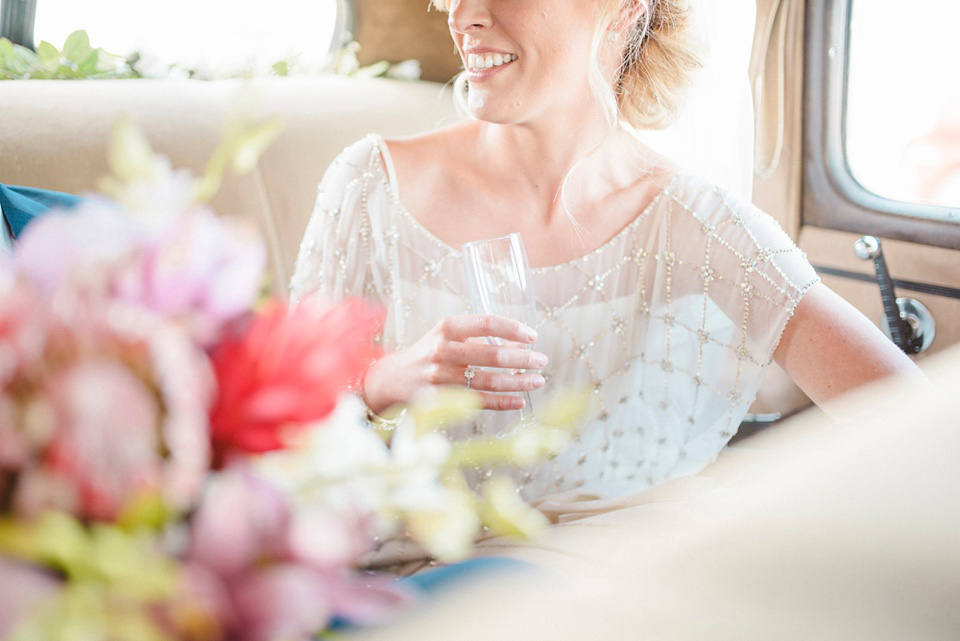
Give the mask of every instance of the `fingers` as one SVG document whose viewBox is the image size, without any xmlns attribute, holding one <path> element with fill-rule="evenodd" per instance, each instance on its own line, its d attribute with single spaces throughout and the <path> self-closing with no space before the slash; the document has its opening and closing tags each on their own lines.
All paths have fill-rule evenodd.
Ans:
<svg viewBox="0 0 960 641">
<path fill-rule="evenodd" d="M 505 411 L 522 409 L 526 405 L 522 396 L 484 393 L 480 393 L 483 409 Z"/>
<path fill-rule="evenodd" d="M 439 360 L 460 366 L 471 365 L 475 366 L 511 369 L 540 369 L 546 366 L 548 362 L 547 356 L 539 352 L 527 348 L 492 345 L 484 342 L 448 342 L 442 348 L 443 353 L 439 355 Z"/>
<path fill-rule="evenodd" d="M 441 331 L 447 339 L 453 341 L 464 341 L 473 337 L 491 337 L 524 344 L 530 344 L 536 341 L 537 335 L 536 331 L 527 325 L 513 319 L 491 315 L 459 315 L 446 318 L 441 323 Z"/>
<path fill-rule="evenodd" d="M 469 388 L 478 391 L 501 393 L 531 391 L 542 387 L 545 381 L 544 377 L 538 373 L 533 372 L 513 373 L 506 371 L 474 369 Z M 459 384 L 464 384 L 466 380 L 461 371 Z"/>
</svg>

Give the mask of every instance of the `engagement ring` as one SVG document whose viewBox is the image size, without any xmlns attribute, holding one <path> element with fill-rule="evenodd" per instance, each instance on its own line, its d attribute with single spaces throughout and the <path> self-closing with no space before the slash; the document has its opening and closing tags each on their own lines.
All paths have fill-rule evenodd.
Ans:
<svg viewBox="0 0 960 641">
<path fill-rule="evenodd" d="M 466 388 L 469 389 L 471 388 L 471 384 L 476 372 L 473 366 L 466 366 L 464 373 L 464 377 L 466 381 Z"/>
</svg>

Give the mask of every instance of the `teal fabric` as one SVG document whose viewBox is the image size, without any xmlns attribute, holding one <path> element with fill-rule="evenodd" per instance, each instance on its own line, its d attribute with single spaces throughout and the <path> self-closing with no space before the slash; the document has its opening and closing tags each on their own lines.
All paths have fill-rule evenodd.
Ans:
<svg viewBox="0 0 960 641">
<path fill-rule="evenodd" d="M 12 252 L 12 235 L 8 225 L 1 215 L 0 217 L 0 252 Z"/>
<path fill-rule="evenodd" d="M 0 209 L 9 226 L 14 238 L 20 235 L 25 227 L 34 219 L 55 207 L 60 208 L 71 208 L 83 201 L 83 198 L 72 194 L 29 187 L 0 185 Z"/>
<path fill-rule="evenodd" d="M 438 597 L 444 592 L 459 583 L 483 576 L 491 576 L 498 572 L 508 573 L 535 571 L 536 567 L 520 560 L 503 557 L 477 557 L 460 562 L 428 569 L 406 577 L 398 579 L 398 584 L 403 588 L 421 596 L 421 607 L 428 607 L 432 597 Z M 331 630 L 344 631 L 359 627 L 350 621 L 336 616 L 330 624 Z"/>
</svg>

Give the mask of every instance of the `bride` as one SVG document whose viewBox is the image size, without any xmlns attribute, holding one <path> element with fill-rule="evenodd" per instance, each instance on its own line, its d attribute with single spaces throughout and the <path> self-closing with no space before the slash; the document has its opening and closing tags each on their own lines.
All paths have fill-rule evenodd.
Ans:
<svg viewBox="0 0 960 641">
<path fill-rule="evenodd" d="M 444 11 L 465 70 L 457 90 L 470 118 L 458 124 L 404 139 L 365 138 L 346 149 L 328 169 L 302 245 L 291 287 L 293 298 L 361 296 L 385 306 L 388 316 L 381 339 L 387 354 L 369 367 L 359 390 L 375 421 L 388 408 L 438 386 L 468 386 L 480 392 L 486 410 L 472 432 L 494 434 L 512 422 L 527 390 L 536 398 L 570 389 L 589 389 L 595 401 L 587 420 L 568 450 L 553 459 L 517 473 L 517 482 L 527 500 L 576 501 L 623 496 L 674 477 L 697 472 L 712 461 L 737 428 L 756 393 L 765 368 L 775 360 L 818 405 L 866 382 L 917 369 L 870 321 L 821 283 L 802 253 L 769 215 L 648 148 L 637 132 L 664 127 L 679 110 L 684 89 L 700 63 L 689 29 L 687 0 L 433 0 Z M 539 317 L 536 328 L 506 318 L 472 315 L 459 247 L 462 243 L 520 232 L 532 265 Z M 500 337 L 514 346 L 493 346 L 480 338 Z M 481 486 L 486 474 L 478 469 L 475 482 Z"/>
</svg>

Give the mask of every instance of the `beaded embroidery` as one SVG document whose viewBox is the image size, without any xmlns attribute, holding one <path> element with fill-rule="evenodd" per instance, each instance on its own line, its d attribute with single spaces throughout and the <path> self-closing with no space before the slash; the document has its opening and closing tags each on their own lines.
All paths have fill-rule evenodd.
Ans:
<svg viewBox="0 0 960 641">
<path fill-rule="evenodd" d="M 566 452 L 514 476 L 527 500 L 569 490 L 604 497 L 623 495 L 679 475 L 695 473 L 711 462 L 736 430 L 754 397 L 784 328 L 802 295 L 819 280 L 803 254 L 769 216 L 695 176 L 682 174 L 674 178 L 643 212 L 601 247 L 567 263 L 533 269 L 539 309 L 537 349 L 549 355 L 545 387 L 532 395 L 535 407 L 551 393 L 574 388 L 591 390 L 594 401 L 589 418 Z M 318 292 L 331 299 L 361 295 L 378 301 L 389 310 L 381 343 L 388 351 L 414 343 L 443 316 L 470 312 L 460 252 L 435 237 L 401 206 L 384 162 L 388 150 L 379 136 L 369 136 L 346 149 L 330 167 L 320 187 L 316 207 L 304 237 L 290 289 L 294 300 Z M 509 413 L 487 412 L 477 424 L 449 437 L 497 433 L 517 418 Z M 481 485 L 489 470 L 476 470 L 475 483 Z"/>
</svg>

